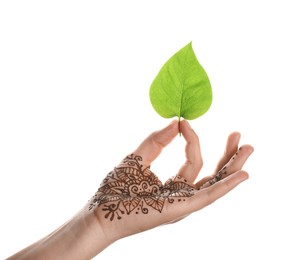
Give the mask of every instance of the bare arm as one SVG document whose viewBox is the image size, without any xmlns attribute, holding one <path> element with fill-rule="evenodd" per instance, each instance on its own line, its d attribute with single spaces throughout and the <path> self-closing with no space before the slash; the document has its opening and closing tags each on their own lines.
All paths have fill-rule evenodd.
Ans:
<svg viewBox="0 0 285 260">
<path fill-rule="evenodd" d="M 158 157 L 161 152 L 178 134 L 178 121 L 173 121 L 170 125 L 159 131 L 155 132 L 145 139 L 134 152 L 124 158 L 122 162 L 107 175 L 95 194 L 83 209 L 69 221 L 48 236 L 7 259 L 89 259 L 93 257 L 117 240 L 164 224 L 175 222 L 198 210 L 212 203 L 229 192 L 242 182 L 248 178 L 248 174 L 241 169 L 253 150 L 250 145 L 239 146 L 240 133 L 234 133 L 229 136 L 224 154 L 213 173 L 207 177 L 197 182 L 196 180 L 203 164 L 198 137 L 187 121 L 180 122 L 180 129 L 185 140 L 185 162 L 176 175 L 172 176 L 164 185 L 150 169 L 151 163 Z"/>
</svg>

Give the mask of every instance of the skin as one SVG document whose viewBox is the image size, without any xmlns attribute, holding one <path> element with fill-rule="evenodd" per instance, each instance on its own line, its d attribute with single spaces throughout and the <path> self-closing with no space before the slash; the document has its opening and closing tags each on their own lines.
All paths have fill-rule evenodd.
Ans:
<svg viewBox="0 0 285 260">
<path fill-rule="evenodd" d="M 174 197 L 157 193 L 150 189 L 149 193 L 130 193 L 131 189 L 127 186 L 129 182 L 120 182 L 129 197 L 123 196 L 116 200 L 115 204 L 126 212 L 122 215 L 119 210 L 115 211 L 113 219 L 111 213 L 106 217 L 108 205 L 113 204 L 112 200 L 104 200 L 104 196 L 112 191 L 106 184 L 112 182 L 111 173 L 119 179 L 121 167 L 125 172 L 128 167 L 128 160 L 116 167 L 107 177 L 107 182 L 102 184 L 88 203 L 71 219 L 49 235 L 10 257 L 7 259 L 90 259 L 98 254 L 107 247 L 119 239 L 154 228 L 161 225 L 177 222 L 190 214 L 207 206 L 226 194 L 248 178 L 248 174 L 242 168 L 244 164 L 253 151 L 253 147 L 249 145 L 239 146 L 240 135 L 237 131 L 229 135 L 224 153 L 212 175 L 195 182 L 203 164 L 198 137 L 187 121 L 183 120 L 179 125 L 176 120 L 162 130 L 154 132 L 145 139 L 131 155 L 140 157 L 139 166 L 147 171 L 147 175 L 153 177 L 161 192 L 168 187 Z M 148 169 L 151 164 L 168 144 L 178 135 L 180 130 L 186 142 L 185 149 L 185 162 L 179 170 L 177 176 L 170 179 L 175 185 L 171 186 L 163 185 L 155 175 Z M 139 200 L 138 206 L 126 214 L 129 207 L 125 207 L 130 199 Z M 150 198 L 164 201 L 159 207 L 149 202 Z M 123 179 L 130 180 L 134 179 L 133 173 L 127 173 Z M 142 187 L 143 181 L 136 183 L 137 187 Z M 124 194 L 121 190 L 117 194 Z M 145 214 L 142 208 L 146 208 Z"/>
</svg>

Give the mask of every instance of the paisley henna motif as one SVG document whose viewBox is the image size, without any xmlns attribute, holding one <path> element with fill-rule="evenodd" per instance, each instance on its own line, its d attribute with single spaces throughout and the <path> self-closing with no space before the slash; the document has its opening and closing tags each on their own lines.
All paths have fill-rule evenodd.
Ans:
<svg viewBox="0 0 285 260">
<path fill-rule="evenodd" d="M 149 210 L 153 209 L 161 213 L 166 201 L 169 203 L 184 201 L 187 197 L 191 197 L 200 189 L 213 184 L 222 179 L 227 173 L 225 166 L 211 179 L 197 188 L 193 185 L 190 185 L 183 177 L 178 175 L 170 179 L 163 185 L 156 175 L 150 171 L 150 166 L 144 168 L 142 164 L 142 157 L 132 154 L 124 159 L 116 168 L 108 174 L 101 184 L 97 192 L 91 199 L 89 206 L 89 210 L 100 206 L 105 213 L 106 211 L 105 218 L 114 221 L 114 218 L 121 219 L 124 214 L 148 214 Z"/>
<path fill-rule="evenodd" d="M 102 210 L 106 211 L 105 218 L 109 218 L 112 222 L 113 218 L 121 219 L 124 214 L 129 214 L 133 212 L 136 214 L 147 214 L 150 208 L 157 210 L 158 212 L 162 212 L 166 200 L 171 203 L 174 202 L 174 198 L 181 198 L 193 196 L 196 189 L 188 184 L 186 180 L 180 176 L 170 179 L 163 185 L 156 175 L 151 172 L 149 167 L 143 168 L 142 162 L 142 157 L 131 154 L 124 159 L 119 166 L 109 173 L 102 183 L 96 194 L 92 198 L 89 206 L 89 210 L 98 206 L 102 206 Z"/>
</svg>

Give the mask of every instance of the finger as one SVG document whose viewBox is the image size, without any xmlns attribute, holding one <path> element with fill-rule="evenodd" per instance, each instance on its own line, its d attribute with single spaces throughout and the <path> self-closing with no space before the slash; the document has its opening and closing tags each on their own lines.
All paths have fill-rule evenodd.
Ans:
<svg viewBox="0 0 285 260">
<path fill-rule="evenodd" d="M 187 216 L 192 213 L 201 209 L 211 204 L 228 193 L 241 183 L 247 179 L 248 179 L 248 174 L 244 171 L 239 171 L 235 173 L 207 188 L 199 191 L 194 195 L 190 197 L 184 199 L 180 199 L 180 202 L 167 202 L 165 207 L 166 211 L 167 219 L 168 219 L 167 223 L 175 222 Z"/>
<path fill-rule="evenodd" d="M 230 191 L 232 190 L 242 182 L 246 180 L 249 177 L 247 172 L 243 171 L 238 171 L 224 179 L 207 188 L 200 191 L 195 194 L 196 200 L 194 204 L 193 202 L 192 209 L 194 211 L 196 211 L 215 202 L 215 201 L 225 195 Z"/>
<path fill-rule="evenodd" d="M 233 132 L 233 133 L 229 135 L 223 157 L 219 161 L 215 170 L 215 173 L 219 173 L 218 172 L 230 159 L 235 154 L 238 149 L 238 145 L 240 140 L 240 133 L 238 132 Z"/>
<path fill-rule="evenodd" d="M 143 159 L 143 164 L 148 166 L 149 165 L 156 159 L 161 152 L 163 148 L 169 144 L 179 132 L 178 125 L 178 121 L 174 119 L 168 126 L 161 130 L 153 133 L 144 140 L 134 152 L 137 155 L 141 156 Z"/>
<path fill-rule="evenodd" d="M 251 145 L 244 145 L 239 148 L 227 163 L 221 170 L 224 175 L 227 176 L 237 171 L 241 170 L 247 160 L 252 153 L 253 153 L 254 149 Z"/>
<path fill-rule="evenodd" d="M 210 176 L 206 177 L 199 181 L 196 185 L 197 189 L 203 189 L 219 181 L 236 172 L 241 170 L 247 160 L 254 150 L 252 146 L 248 145 L 244 145 L 239 148 L 224 166 L 217 174 Z"/>
<path fill-rule="evenodd" d="M 178 175 L 183 176 L 189 183 L 193 183 L 202 167 L 203 163 L 202 158 L 200 147 L 199 138 L 186 120 L 184 120 L 180 122 L 180 129 L 183 136 L 186 141 L 185 153 L 186 157 L 186 161 L 179 171 Z"/>
</svg>

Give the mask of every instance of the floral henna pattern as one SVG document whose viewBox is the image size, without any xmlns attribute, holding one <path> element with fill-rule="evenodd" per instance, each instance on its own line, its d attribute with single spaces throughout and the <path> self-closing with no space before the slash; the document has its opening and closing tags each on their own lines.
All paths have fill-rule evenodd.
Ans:
<svg viewBox="0 0 285 260">
<path fill-rule="evenodd" d="M 142 163 L 142 157 L 131 154 L 124 159 L 121 164 L 108 174 L 101 184 L 96 194 L 92 198 L 89 207 L 90 210 L 98 206 L 102 206 L 102 210 L 106 212 L 105 218 L 110 218 L 111 222 L 114 218 L 121 219 L 124 214 L 129 214 L 133 212 L 136 214 L 147 214 L 150 208 L 160 212 L 162 212 L 166 199 L 169 203 L 173 203 L 176 198 L 179 201 L 185 200 L 186 197 L 190 197 L 194 195 L 196 190 L 193 186 L 189 185 L 183 177 L 177 176 L 169 180 L 163 185 L 156 175 L 151 172 L 149 167 L 143 167 Z"/>
<path fill-rule="evenodd" d="M 190 185 L 183 177 L 178 175 L 170 179 L 163 185 L 156 175 L 150 171 L 150 166 L 146 167 L 142 166 L 142 157 L 132 154 L 124 159 L 116 168 L 108 174 L 101 184 L 97 192 L 91 199 L 89 206 L 89 210 L 101 206 L 102 210 L 106 212 L 105 218 L 113 221 L 115 217 L 120 220 L 124 214 L 128 215 L 132 213 L 137 214 L 148 214 L 149 210 L 153 209 L 161 213 L 166 201 L 171 204 L 175 201 L 185 201 L 187 197 L 191 197 L 198 191 L 209 186 L 214 184 L 224 178 L 228 175 L 227 168 L 229 164 L 225 166 L 214 176 L 198 186 Z M 230 164 L 234 161 L 241 147 L 231 159 Z"/>
</svg>

